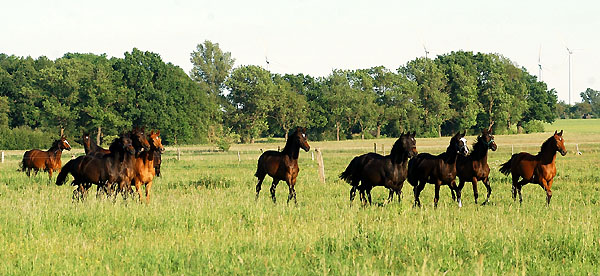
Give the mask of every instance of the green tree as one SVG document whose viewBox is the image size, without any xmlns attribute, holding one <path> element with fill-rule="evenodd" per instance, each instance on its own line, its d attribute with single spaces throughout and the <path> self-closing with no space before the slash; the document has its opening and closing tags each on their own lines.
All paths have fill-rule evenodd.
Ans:
<svg viewBox="0 0 600 276">
<path fill-rule="evenodd" d="M 589 88 L 587 88 L 586 91 L 580 93 L 581 98 L 584 103 L 588 103 L 591 107 L 591 112 L 596 118 L 600 118 L 600 91 Z"/>
<path fill-rule="evenodd" d="M 281 75 L 274 75 L 273 80 L 275 88 L 273 97 L 275 101 L 272 109 L 269 113 L 271 118 L 275 121 L 275 125 L 279 130 L 284 132 L 285 139 L 287 140 L 289 131 L 296 126 L 305 126 L 307 122 L 308 108 L 308 104 L 304 95 L 293 91 L 291 85 Z"/>
<path fill-rule="evenodd" d="M 231 119 L 231 124 L 235 132 L 241 136 L 243 142 L 248 142 L 253 143 L 264 131 L 268 129 L 267 116 L 272 109 L 275 101 L 274 97 L 276 88 L 271 78 L 271 74 L 266 70 L 257 66 L 252 65 L 248 66 L 242 66 L 233 70 L 231 75 L 226 84 L 230 92 L 227 96 L 233 106 L 233 110 L 228 115 Z"/>
<path fill-rule="evenodd" d="M 422 109 L 423 131 L 426 136 L 441 136 L 441 125 L 451 117 L 452 111 L 450 107 L 450 99 L 449 94 L 445 93 L 447 80 L 444 74 L 436 64 L 432 60 L 424 58 L 418 58 L 409 62 L 405 66 L 398 69 L 399 73 L 411 81 L 415 81 L 418 85 L 419 101 L 419 105 Z"/>
<path fill-rule="evenodd" d="M 557 116 L 555 112 L 557 101 L 556 91 L 554 89 L 548 90 L 546 84 L 543 82 L 537 81 L 537 77 L 536 77 L 524 72 L 524 77 L 528 92 L 527 103 L 528 107 L 523 117 L 523 121 L 526 122 L 534 120 L 544 121 L 550 123 L 554 121 Z"/>
</svg>

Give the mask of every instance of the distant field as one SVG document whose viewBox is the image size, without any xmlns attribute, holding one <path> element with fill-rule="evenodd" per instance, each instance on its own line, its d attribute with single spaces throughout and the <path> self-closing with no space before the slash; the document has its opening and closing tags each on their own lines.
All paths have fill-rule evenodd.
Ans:
<svg viewBox="0 0 600 276">
<path fill-rule="evenodd" d="M 499 151 L 490 152 L 492 196 L 489 206 L 475 206 L 470 184 L 463 191 L 463 209 L 451 201 L 449 189 L 443 186 L 438 209 L 433 209 L 433 186 L 427 185 L 421 196 L 423 208 L 412 208 L 412 187 L 405 182 L 402 201 L 383 205 L 388 191 L 380 187 L 373 189 L 374 206 L 361 207 L 358 200 L 351 206 L 349 202 L 349 185 L 336 178 L 354 156 L 373 150 L 373 143 L 388 153 L 395 139 L 357 140 L 334 142 L 311 142 L 311 152 L 302 152 L 299 161 L 301 169 L 297 185 L 298 206 L 286 205 L 287 188 L 285 183 L 280 183 L 277 191 L 278 203 L 274 205 L 268 196 L 271 179 L 267 177 L 258 201 L 254 200 L 256 162 L 261 150 L 283 148 L 283 142 L 233 146 L 229 152 L 215 152 L 213 146 L 188 146 L 181 149 L 181 160 L 176 161 L 176 149 L 169 147 L 164 157 L 162 176 L 154 182 L 152 203 L 144 206 L 133 200 L 121 201 L 96 200 L 93 192 L 85 202 L 71 202 L 73 187 L 50 184 L 45 174 L 30 179 L 17 170 L 23 151 L 6 151 L 6 160 L 0 167 L 0 275 L 58 274 L 79 275 L 97 274 L 140 275 L 158 274 L 181 275 L 237 274 L 276 275 L 305 274 L 359 274 L 483 275 L 502 274 L 565 275 L 600 274 L 600 142 L 600 120 L 560 120 L 546 127 L 546 133 L 495 136 Z M 554 180 L 552 206 L 545 207 L 545 194 L 539 186 L 528 185 L 523 188 L 523 205 L 513 202 L 510 193 L 510 178 L 498 173 L 498 166 L 509 158 L 512 152 L 526 151 L 538 153 L 541 143 L 556 130 L 563 130 L 569 154 L 557 157 L 558 176 Z M 417 138 L 417 149 L 421 152 L 439 153 L 446 148 L 449 138 Z M 315 147 L 323 151 L 327 184 L 320 184 L 317 174 L 317 162 L 310 159 Z M 81 149 L 63 154 L 63 165 L 73 155 L 82 154 Z M 486 188 L 480 183 L 480 200 Z M 582 155 L 575 154 L 577 144 Z"/>
</svg>

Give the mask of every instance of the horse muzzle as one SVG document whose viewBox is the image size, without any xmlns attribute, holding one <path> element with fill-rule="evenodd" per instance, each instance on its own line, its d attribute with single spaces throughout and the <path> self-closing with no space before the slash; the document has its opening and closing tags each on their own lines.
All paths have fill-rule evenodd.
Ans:
<svg viewBox="0 0 600 276">
<path fill-rule="evenodd" d="M 567 152 L 566 150 L 563 151 L 562 149 L 560 152 L 562 156 L 564 156 L 568 153 Z"/>
</svg>

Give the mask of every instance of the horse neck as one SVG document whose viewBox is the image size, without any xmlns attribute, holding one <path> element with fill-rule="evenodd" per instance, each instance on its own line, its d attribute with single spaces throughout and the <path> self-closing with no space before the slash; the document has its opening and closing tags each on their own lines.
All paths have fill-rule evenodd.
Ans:
<svg viewBox="0 0 600 276">
<path fill-rule="evenodd" d="M 449 164 L 454 164 L 456 161 L 458 157 L 458 155 L 456 151 L 454 150 L 449 146 L 444 154 L 446 155 L 444 159 L 445 162 Z"/>
<path fill-rule="evenodd" d="M 396 150 L 392 149 L 392 151 L 387 157 L 391 158 L 393 164 L 399 164 L 406 163 L 408 159 L 408 152 L 402 149 Z"/>
<path fill-rule="evenodd" d="M 290 138 L 286 143 L 285 147 L 283 148 L 282 153 L 289 156 L 290 158 L 294 159 L 298 159 L 300 146 L 293 138 Z"/>
<path fill-rule="evenodd" d="M 488 149 L 489 149 L 487 145 L 484 144 L 486 143 L 479 140 L 478 141 L 475 145 L 474 144 L 473 150 L 470 156 L 472 160 L 478 160 L 483 161 L 487 160 Z"/>
<path fill-rule="evenodd" d="M 551 150 L 549 148 L 538 153 L 538 157 L 539 157 L 542 164 L 547 164 L 554 163 L 556 158 L 556 151 L 555 149 Z"/>
</svg>

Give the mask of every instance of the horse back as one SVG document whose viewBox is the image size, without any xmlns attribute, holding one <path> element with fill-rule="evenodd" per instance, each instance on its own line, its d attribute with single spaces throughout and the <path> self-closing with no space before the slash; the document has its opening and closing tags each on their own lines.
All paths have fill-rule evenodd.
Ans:
<svg viewBox="0 0 600 276">
<path fill-rule="evenodd" d="M 526 152 L 523 152 L 513 155 L 511 163 L 511 174 L 520 176 L 525 179 L 532 180 L 536 170 L 540 162 L 540 160 L 538 157 Z"/>
<path fill-rule="evenodd" d="M 28 151 L 27 150 L 24 154 L 23 159 L 23 168 L 45 169 L 49 167 L 48 160 L 49 162 L 50 158 L 49 152 L 40 150 L 38 149 L 33 149 Z"/>
<path fill-rule="evenodd" d="M 280 179 L 286 179 L 288 172 L 292 177 L 297 176 L 299 169 L 297 163 L 297 159 L 290 158 L 290 157 L 280 152 L 276 151 L 265 151 L 259 159 L 258 167 L 272 177 Z"/>
</svg>

